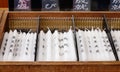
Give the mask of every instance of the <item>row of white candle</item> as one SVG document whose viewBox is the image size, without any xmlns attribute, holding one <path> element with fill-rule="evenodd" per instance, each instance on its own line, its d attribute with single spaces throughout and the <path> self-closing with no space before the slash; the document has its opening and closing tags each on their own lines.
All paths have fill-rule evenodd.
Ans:
<svg viewBox="0 0 120 72">
<path fill-rule="evenodd" d="M 3 61 L 34 61 L 35 54 L 35 50 L 36 38 L 36 33 L 29 33 L 21 32 L 17 32 L 17 30 L 11 31 L 11 29 L 9 33 L 7 32 L 5 32 L 3 40 L 0 51 L 0 60 Z"/>
<path fill-rule="evenodd" d="M 107 35 L 104 30 L 97 29 L 93 30 L 94 29 L 90 30 L 86 30 L 84 31 L 79 29 L 77 33 L 76 31 L 77 42 L 79 55 L 79 60 L 82 61 L 113 61 L 115 60 L 115 56 L 114 55 L 109 41 Z"/>
<path fill-rule="evenodd" d="M 120 58 L 120 30 L 111 30 L 111 32 L 114 44 L 118 55 L 119 60 Z"/>
<path fill-rule="evenodd" d="M 37 61 L 77 61 L 76 53 L 76 49 L 74 39 L 74 37 L 73 32 L 70 28 L 68 32 L 65 32 L 61 33 L 63 32 L 58 32 L 58 30 L 55 30 L 53 34 L 52 33 L 49 29 L 47 32 L 48 33 L 46 33 L 41 30 L 39 36 L 38 50 L 37 53 Z"/>
<path fill-rule="evenodd" d="M 75 45 L 75 40 L 74 35 L 72 30 L 70 29 L 66 32 L 58 32 L 58 30 L 56 30 L 52 33 L 49 28 L 48 31 L 45 33 L 42 29 L 40 32 L 38 37 L 39 37 L 38 41 L 37 52 L 37 61 L 77 61 L 77 53 Z M 76 33 L 77 43 L 78 52 L 79 56 L 79 61 L 115 61 L 115 57 L 114 55 L 109 41 L 107 35 L 104 30 L 96 29 L 88 30 L 84 30 L 84 31 L 79 29 Z M 29 33 L 21 32 L 17 32 L 17 30 L 11 31 L 10 29 L 10 32 L 5 32 L 3 39 L 3 41 L 1 45 L 0 54 L 0 60 L 3 61 L 34 61 L 35 57 L 35 53 L 36 35 L 37 35 L 36 33 L 32 33 L 28 32 Z M 111 32 L 116 49 L 119 57 L 120 59 L 120 44 L 119 46 L 120 40 L 120 34 L 119 36 L 120 31 L 112 30 Z"/>
</svg>

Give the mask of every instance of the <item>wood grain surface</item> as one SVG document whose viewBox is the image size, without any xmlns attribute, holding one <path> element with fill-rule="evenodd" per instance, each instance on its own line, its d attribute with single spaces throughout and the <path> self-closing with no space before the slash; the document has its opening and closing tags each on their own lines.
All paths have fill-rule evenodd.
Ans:
<svg viewBox="0 0 120 72">
<path fill-rule="evenodd" d="M 0 0 L 0 8 L 8 8 L 8 0 Z"/>
</svg>

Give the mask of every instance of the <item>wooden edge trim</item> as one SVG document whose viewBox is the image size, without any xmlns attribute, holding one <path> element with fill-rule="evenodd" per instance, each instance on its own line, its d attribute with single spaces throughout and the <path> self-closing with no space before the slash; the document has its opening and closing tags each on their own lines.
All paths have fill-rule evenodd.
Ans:
<svg viewBox="0 0 120 72">
<path fill-rule="evenodd" d="M 83 66 L 98 66 L 96 65 L 103 66 L 110 66 L 108 65 L 113 66 L 119 66 L 120 64 L 120 62 L 111 61 L 113 62 L 109 61 L 111 62 L 0 62 L 0 65 L 19 65 L 17 66 L 22 65 L 26 65 L 24 66 L 29 65 L 34 65 L 32 66 L 37 65 L 35 66 L 40 65 L 54 65 L 52 66 L 57 65 L 73 65 L 78 66 L 76 65 Z"/>
</svg>

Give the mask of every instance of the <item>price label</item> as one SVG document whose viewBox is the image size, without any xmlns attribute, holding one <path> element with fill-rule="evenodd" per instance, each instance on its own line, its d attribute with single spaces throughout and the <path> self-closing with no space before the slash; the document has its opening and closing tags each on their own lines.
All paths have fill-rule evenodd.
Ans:
<svg viewBox="0 0 120 72">
<path fill-rule="evenodd" d="M 31 0 L 14 0 L 14 10 L 31 10 Z"/>
<path fill-rule="evenodd" d="M 59 10 L 59 7 L 58 0 L 42 0 L 42 10 L 45 11 L 55 11 Z"/>
<path fill-rule="evenodd" d="M 110 10 L 113 11 L 120 11 L 120 0 L 111 0 Z"/>
<path fill-rule="evenodd" d="M 90 0 L 73 0 L 73 10 L 78 11 L 89 11 L 90 9 Z"/>
</svg>

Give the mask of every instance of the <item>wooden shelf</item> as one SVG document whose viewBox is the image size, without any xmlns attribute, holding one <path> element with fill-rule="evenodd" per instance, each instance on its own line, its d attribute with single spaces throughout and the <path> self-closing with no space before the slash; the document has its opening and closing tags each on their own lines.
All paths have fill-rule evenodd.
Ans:
<svg viewBox="0 0 120 72">
<path fill-rule="evenodd" d="M 119 72 L 120 70 L 120 62 L 0 62 L 0 72 Z"/>
</svg>

